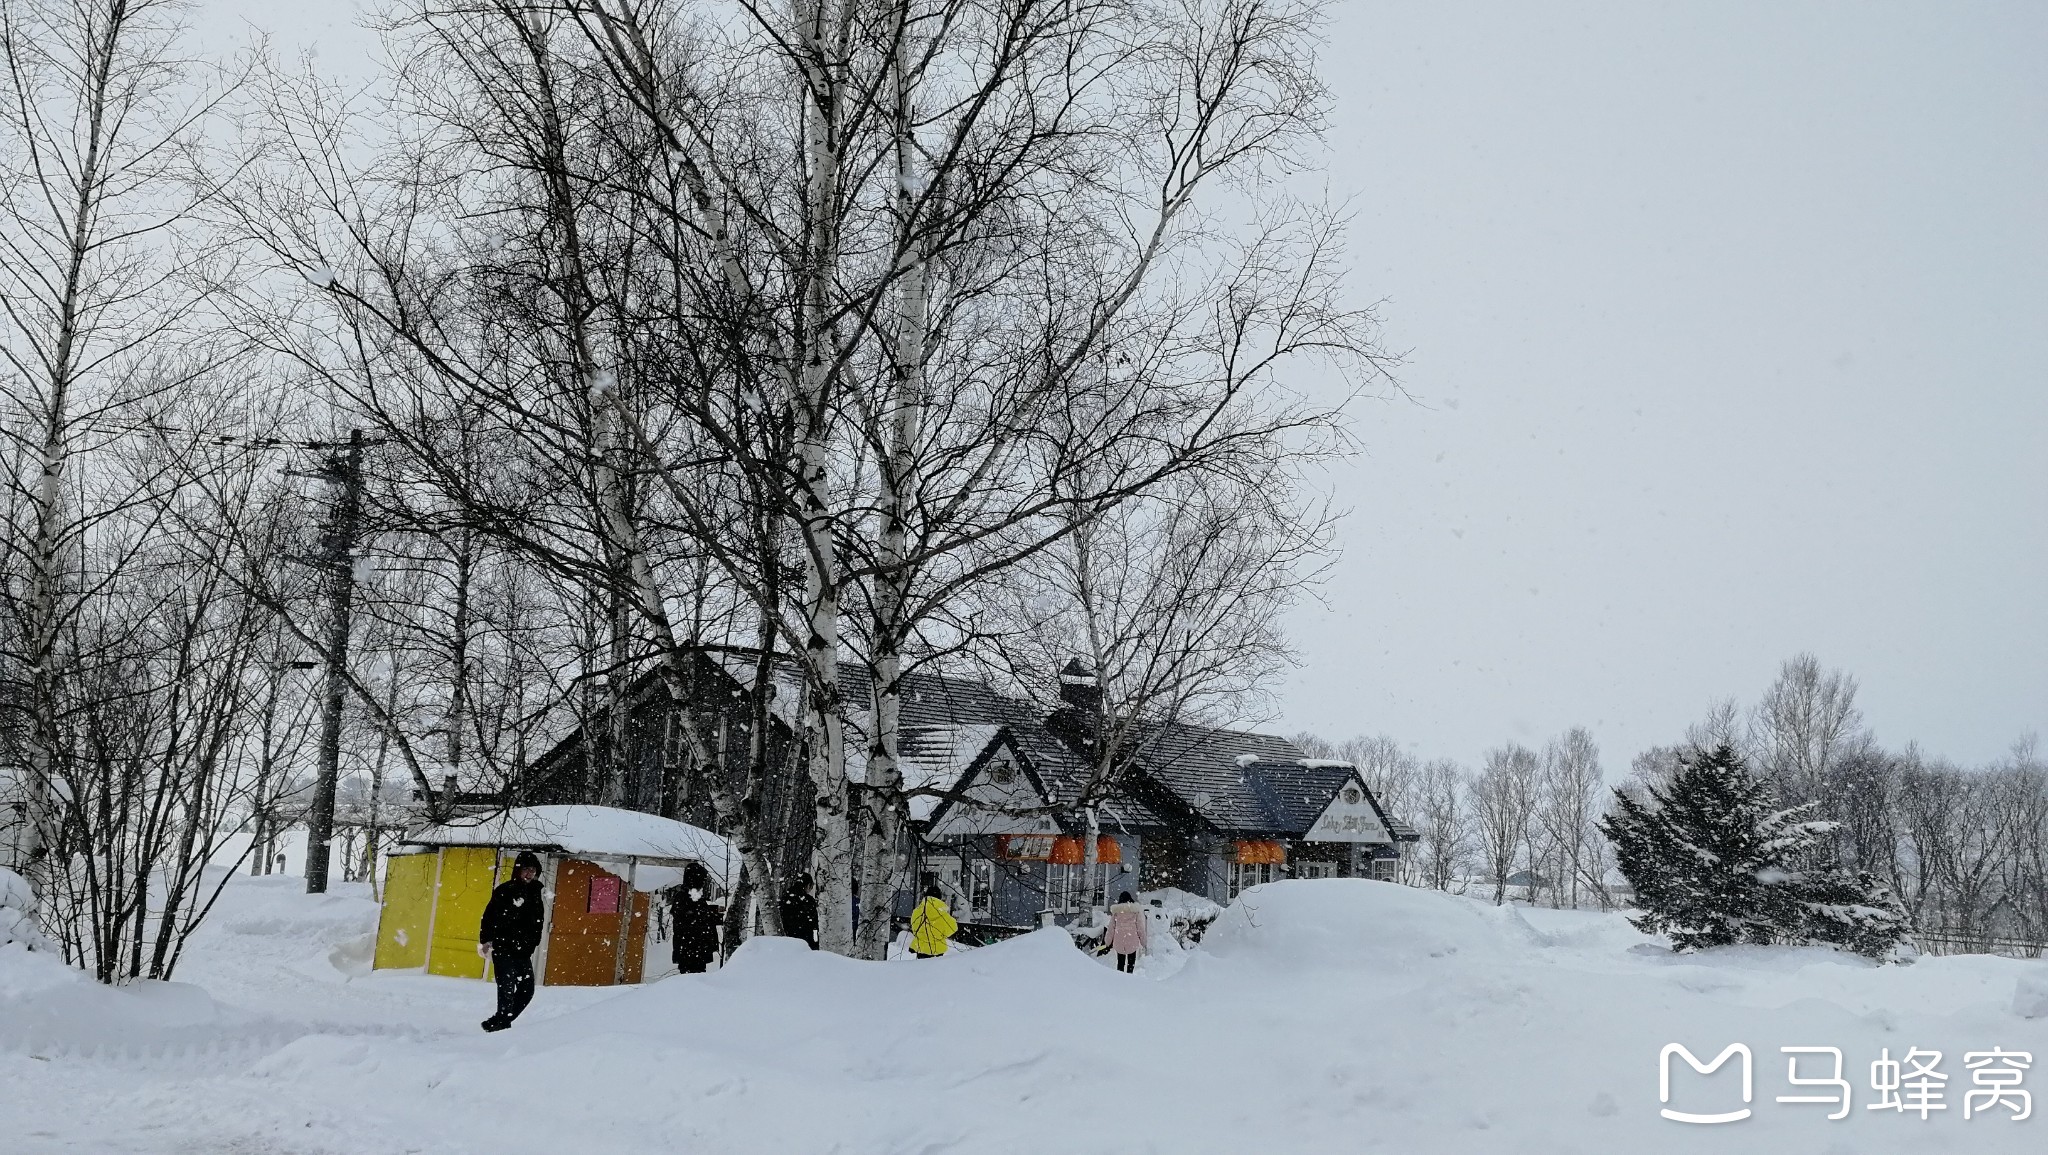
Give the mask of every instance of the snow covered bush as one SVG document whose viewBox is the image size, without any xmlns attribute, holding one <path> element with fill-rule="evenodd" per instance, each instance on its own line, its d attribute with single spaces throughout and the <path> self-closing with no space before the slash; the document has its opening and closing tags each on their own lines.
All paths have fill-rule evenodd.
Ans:
<svg viewBox="0 0 2048 1155">
<path fill-rule="evenodd" d="M 1642 912 L 1631 921 L 1645 932 L 1666 934 L 1680 951 L 1735 944 L 1816 943 L 1833 945 L 1874 958 L 1884 958 L 1904 937 L 1908 920 L 1894 895 L 1868 872 L 1848 873 L 1836 863 L 1824 839 L 1837 824 L 1804 818 L 1811 805 L 1776 809 L 1769 789 L 1725 743 L 1710 751 L 1696 750 L 1683 756 L 1669 780 L 1635 795 L 1617 789 L 1614 807 L 1600 823 Z"/>
<path fill-rule="evenodd" d="M 1137 900 L 1166 922 L 1177 942 L 1185 949 L 1200 943 L 1207 929 L 1223 911 L 1224 907 L 1205 897 L 1175 887 L 1139 893 Z"/>
<path fill-rule="evenodd" d="M 42 934 L 34 912 L 35 905 L 33 892 L 26 880 L 12 870 L 0 867 L 0 946 L 19 944 L 34 950 L 54 950 L 54 946 Z"/>
</svg>

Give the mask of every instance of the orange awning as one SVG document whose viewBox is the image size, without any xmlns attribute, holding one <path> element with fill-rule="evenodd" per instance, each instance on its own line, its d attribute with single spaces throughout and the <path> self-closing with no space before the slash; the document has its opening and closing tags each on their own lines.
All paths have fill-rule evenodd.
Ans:
<svg viewBox="0 0 2048 1155">
<path fill-rule="evenodd" d="M 1055 836 L 1024 835 L 1002 837 L 1003 856 L 1014 859 L 1041 859 L 1056 865 L 1080 865 L 1085 862 L 1085 837 L 1064 835 Z M 1122 863 L 1120 845 L 1112 836 L 1102 835 L 1097 838 L 1097 860 L 1099 864 L 1118 865 Z"/>
<path fill-rule="evenodd" d="M 1286 848 L 1280 842 L 1267 840 L 1245 840 L 1235 843 L 1236 856 L 1235 861 L 1240 864 L 1284 864 L 1287 860 Z"/>
</svg>

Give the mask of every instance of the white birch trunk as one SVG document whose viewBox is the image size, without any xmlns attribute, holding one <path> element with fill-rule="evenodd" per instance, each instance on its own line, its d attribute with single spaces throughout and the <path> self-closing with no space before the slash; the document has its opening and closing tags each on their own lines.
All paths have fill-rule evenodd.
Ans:
<svg viewBox="0 0 2048 1155">
<path fill-rule="evenodd" d="M 798 424 L 798 520 L 806 562 L 804 601 L 806 624 L 805 660 L 813 699 L 808 765 L 815 798 L 813 863 L 821 949 L 850 955 L 856 947 L 852 911 L 855 850 L 849 818 L 842 701 L 838 669 L 841 604 L 828 443 L 834 407 L 832 350 L 828 325 L 829 300 L 837 269 L 839 158 L 835 135 L 841 98 L 840 84 L 831 67 L 832 6 L 824 0 L 808 0 L 799 7 L 806 167 L 805 218 L 806 246 L 796 348 Z M 867 904 L 888 903 L 887 896 L 863 895 Z"/>
<path fill-rule="evenodd" d="M 31 677 L 28 777 L 20 786 L 11 850 L 12 863 L 41 900 L 47 885 L 43 853 L 54 827 L 52 782 L 59 757 L 60 724 L 58 695 L 64 560 L 69 546 L 62 511 L 62 479 L 69 462 L 67 442 L 72 388 L 84 333 L 89 257 L 95 246 L 94 226 L 106 193 L 103 160 L 113 130 L 108 124 L 109 96 L 125 26 L 117 17 L 83 39 L 84 57 L 77 95 L 85 118 L 83 155 L 77 158 L 75 194 L 55 222 L 65 237 L 63 282 L 53 309 L 56 330 L 47 379 L 43 382 L 44 430 L 35 495 L 36 540 L 31 560 L 30 594 L 26 626 Z M 9 39 L 23 33 L 9 27 Z"/>
<path fill-rule="evenodd" d="M 918 441 L 925 404 L 924 366 L 927 319 L 926 260 L 914 221 L 922 191 L 912 133 L 914 120 L 909 67 L 908 3 L 901 10 L 904 25 L 898 38 L 894 66 L 899 282 L 893 364 L 894 406 L 889 410 L 886 441 L 888 461 L 881 474 L 879 560 L 875 603 L 874 720 L 866 772 L 866 851 L 863 864 L 863 893 L 889 897 L 891 903 L 869 903 L 864 910 L 858 941 L 863 958 L 886 958 L 894 895 L 906 885 L 901 847 L 908 816 L 901 772 L 901 711 L 904 646 L 908 637 L 907 604 L 914 575 L 907 554 L 909 504 L 915 497 Z"/>
<path fill-rule="evenodd" d="M 62 607 L 62 475 L 68 460 L 63 439 L 65 392 L 63 381 L 56 382 L 47 419 L 40 474 L 35 491 L 36 540 L 31 560 L 30 593 L 26 625 L 31 682 L 26 778 L 17 784 L 9 821 L 9 865 L 27 882 L 40 903 L 47 893 L 45 850 L 56 821 L 50 804 L 60 738 L 58 687 Z"/>
</svg>

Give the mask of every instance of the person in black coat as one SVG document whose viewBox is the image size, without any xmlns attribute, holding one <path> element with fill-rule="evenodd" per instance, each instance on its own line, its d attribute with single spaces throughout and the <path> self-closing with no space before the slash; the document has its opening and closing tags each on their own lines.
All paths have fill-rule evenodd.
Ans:
<svg viewBox="0 0 2048 1155">
<path fill-rule="evenodd" d="M 789 881 L 780 905 L 782 934 L 800 939 L 813 950 L 818 949 L 818 911 L 815 896 L 810 893 L 808 876 L 800 875 Z"/>
<path fill-rule="evenodd" d="M 513 877 L 495 888 L 483 914 L 479 934 L 479 952 L 493 965 L 497 986 L 497 1013 L 480 1023 L 485 1032 L 507 1029 L 532 1000 L 536 981 L 531 957 L 540 944 L 545 915 L 543 890 L 539 881 L 541 862 L 532 852 L 521 852 L 515 860 Z"/>
<path fill-rule="evenodd" d="M 722 909 L 710 901 L 710 883 L 708 873 L 700 865 L 692 864 L 686 870 L 682 886 L 674 896 L 672 909 L 673 921 L 672 958 L 681 973 L 703 973 L 719 951 L 719 929 L 723 914 Z"/>
</svg>

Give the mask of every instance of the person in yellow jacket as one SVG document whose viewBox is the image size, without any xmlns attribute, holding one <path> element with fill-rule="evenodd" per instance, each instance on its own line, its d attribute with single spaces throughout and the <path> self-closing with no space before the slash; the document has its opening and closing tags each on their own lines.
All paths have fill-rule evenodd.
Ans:
<svg viewBox="0 0 2048 1155">
<path fill-rule="evenodd" d="M 957 931 L 958 926 L 936 884 L 927 887 L 925 895 L 913 911 L 909 921 L 911 935 L 910 949 L 915 956 L 921 958 L 935 958 L 946 953 L 950 936 Z"/>
</svg>

